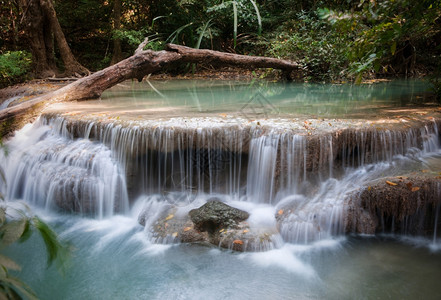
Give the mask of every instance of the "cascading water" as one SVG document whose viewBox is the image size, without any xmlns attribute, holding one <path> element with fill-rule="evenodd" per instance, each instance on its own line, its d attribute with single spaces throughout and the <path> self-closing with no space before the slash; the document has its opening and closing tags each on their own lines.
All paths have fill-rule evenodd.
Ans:
<svg viewBox="0 0 441 300">
<path fill-rule="evenodd" d="M 275 217 L 284 242 L 306 243 L 347 233 L 345 226 L 345 197 L 379 174 L 395 174 L 390 168 L 397 168 L 397 162 L 439 151 L 438 126 L 434 121 L 420 128 L 394 131 L 361 129 L 327 133 L 309 138 L 294 131 L 282 132 L 267 126 L 238 127 L 229 125 L 201 128 L 193 127 L 187 120 L 175 121 L 172 125 L 150 127 L 139 124 L 123 124 L 75 121 L 49 115 L 19 132 L 7 145 L 11 150 L 3 168 L 8 171 L 8 197 L 22 199 L 41 206 L 94 214 L 100 218 L 118 213 L 127 213 L 129 204 L 141 195 L 161 195 L 165 205 L 187 205 L 189 209 L 202 204 L 213 195 L 225 195 L 226 201 L 240 207 L 242 202 L 267 205 L 269 211 L 284 211 Z M 196 195 L 202 201 L 194 201 Z"/>
<path fill-rule="evenodd" d="M 46 271 L 39 243 L 27 244 L 29 249 L 13 248 L 11 253 L 27 260 L 20 275 L 45 299 L 153 298 L 227 298 L 380 298 L 385 295 L 397 298 L 420 296 L 421 287 L 431 286 L 436 297 L 441 267 L 439 254 L 426 253 L 423 247 L 408 249 L 407 243 L 427 246 L 435 253 L 439 250 L 441 184 L 425 185 L 425 177 L 407 188 L 407 181 L 396 177 L 417 172 L 421 174 L 441 172 L 438 123 L 424 116 L 407 126 L 410 119 L 399 118 L 390 124 L 311 119 L 280 118 L 256 119 L 212 115 L 208 118 L 190 117 L 138 120 L 137 115 L 124 116 L 106 115 L 100 103 L 97 118 L 73 113 L 46 113 L 32 125 L 28 125 L 5 143 L 8 154 L 0 153 L 0 166 L 6 173 L 7 185 L 0 185 L 0 191 L 9 200 L 24 199 L 40 214 L 44 214 L 78 250 L 66 280 L 52 269 Z M 201 206 L 213 198 L 250 213 L 245 231 L 255 232 L 258 238 L 249 249 L 258 252 L 237 254 L 192 244 L 178 244 L 180 233 L 189 227 L 174 228 L 176 219 L 187 216 L 189 211 Z M 389 207 L 361 197 L 391 176 L 421 203 L 416 215 L 405 215 L 399 223 Z M 361 230 L 370 224 L 377 219 L 381 233 L 401 233 L 404 244 L 388 237 L 342 236 L 347 233 L 376 233 Z M 203 98 L 192 92 L 199 102 L 193 106 L 204 110 Z M 158 225 L 169 227 L 167 235 L 158 235 Z M 422 267 L 432 272 L 427 276 L 419 276 Z M 408 286 L 419 285 L 404 291 L 396 286 Z M 320 111 L 335 104 L 330 99 Z M 79 214 L 57 214 L 61 210 Z M 297 93 L 296 100 L 307 96 Z M 286 101 L 283 88 L 281 102 Z M 397 205 L 400 213 L 407 209 Z M 174 99 L 166 99 L 171 106 Z M 412 227 L 424 229 L 415 232 Z"/>
<path fill-rule="evenodd" d="M 72 140 L 65 131 L 65 135 L 54 132 L 50 126 L 36 123 L 35 125 L 28 125 L 20 131 L 16 135 L 7 145 L 10 154 L 1 153 L 2 166 L 6 173 L 6 181 L 8 185 L 6 194 L 9 199 L 23 199 L 38 206 L 49 208 L 60 208 L 66 211 L 72 211 L 92 213 L 99 218 L 111 216 L 116 212 L 124 213 L 128 211 L 128 198 L 125 177 L 118 163 L 112 157 L 111 151 L 104 145 L 92 142 L 85 139 Z"/>
</svg>

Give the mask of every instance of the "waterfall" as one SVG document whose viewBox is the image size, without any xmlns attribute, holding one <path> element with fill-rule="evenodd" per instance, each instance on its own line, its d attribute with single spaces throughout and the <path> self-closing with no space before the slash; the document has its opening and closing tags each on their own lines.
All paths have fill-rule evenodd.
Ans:
<svg viewBox="0 0 441 300">
<path fill-rule="evenodd" d="M 248 126 L 228 123 L 206 126 L 183 119 L 167 123 L 112 122 L 84 121 L 47 114 L 32 125 L 28 125 L 6 144 L 10 154 L 1 154 L 1 166 L 6 172 L 8 185 L 5 193 L 8 199 L 22 199 L 43 207 L 94 215 L 100 219 L 118 213 L 125 213 L 138 197 L 144 195 L 163 195 L 156 199 L 189 199 L 194 199 L 194 195 L 227 195 L 230 201 L 239 201 L 260 205 L 269 205 L 279 213 L 277 226 L 285 242 L 305 243 L 345 233 L 344 221 L 345 211 L 345 197 L 368 181 L 396 167 L 396 158 L 416 159 L 421 155 L 438 151 L 440 147 L 438 123 L 428 122 L 419 128 L 407 128 L 387 129 L 363 127 L 324 132 L 310 136 L 298 130 L 252 124 Z M 435 216 L 438 221 L 438 208 Z"/>
<path fill-rule="evenodd" d="M 60 208 L 66 211 L 92 213 L 99 218 L 110 216 L 115 212 L 128 212 L 128 198 L 125 177 L 119 164 L 112 156 L 112 152 L 104 145 L 85 139 L 71 140 L 65 130 L 61 136 L 48 125 L 44 125 L 37 121 L 34 125 L 27 125 L 21 130 L 16 135 L 7 145 L 7 153 L 1 152 L 1 166 L 6 172 L 7 190 L 6 194 L 8 199 L 23 199 L 31 203 L 48 208 Z"/>
</svg>

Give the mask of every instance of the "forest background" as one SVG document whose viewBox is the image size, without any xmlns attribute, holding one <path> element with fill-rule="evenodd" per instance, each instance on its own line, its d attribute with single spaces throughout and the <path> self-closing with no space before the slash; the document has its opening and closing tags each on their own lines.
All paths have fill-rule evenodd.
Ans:
<svg viewBox="0 0 441 300">
<path fill-rule="evenodd" d="M 360 82 L 364 79 L 399 77 L 403 78 L 428 76 L 439 90 L 439 75 L 441 63 L 441 0 L 354 0 L 276 0 L 236 0 L 230 1 L 210 0 L 2 0 L 0 8 L 0 87 L 30 79 L 55 76 L 80 76 L 106 67 L 130 56 L 145 37 L 149 37 L 148 49 L 162 50 L 166 43 L 174 43 L 196 48 L 203 48 L 248 55 L 266 56 L 289 59 L 302 65 L 304 72 L 300 77 L 307 81 L 343 82 L 347 81 Z M 83 68 L 71 69 L 63 56 L 63 45 L 58 42 L 57 31 L 48 23 L 52 22 L 44 6 L 49 4 L 55 9 L 54 17 L 58 20 L 72 54 Z M 37 30 L 42 30 L 43 47 L 35 46 Z M 190 71 L 184 66 L 177 70 L 167 70 L 174 74 Z M 44 52 L 45 66 L 41 63 L 42 47 Z"/>
</svg>

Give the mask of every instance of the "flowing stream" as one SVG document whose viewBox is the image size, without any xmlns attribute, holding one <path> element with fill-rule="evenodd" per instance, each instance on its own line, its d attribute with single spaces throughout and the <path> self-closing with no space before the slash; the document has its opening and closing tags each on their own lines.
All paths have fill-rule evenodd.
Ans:
<svg viewBox="0 0 441 300">
<path fill-rule="evenodd" d="M 430 206 L 430 212 L 417 219 L 407 218 L 399 224 L 400 230 L 385 227 L 375 235 L 359 235 L 348 227 L 348 199 L 375 180 L 414 173 L 437 176 L 441 171 L 440 121 L 428 114 L 424 94 L 426 86 L 419 82 L 401 82 L 383 83 L 376 86 L 340 86 L 229 82 L 171 81 L 133 85 L 126 83 L 107 92 L 101 100 L 81 103 L 53 105 L 36 122 L 27 125 L 5 144 L 8 154 L 0 153 L 1 167 L 5 170 L 7 182 L 0 190 L 10 201 L 23 200 L 48 221 L 74 248 L 72 259 L 63 276 L 53 267 L 46 269 L 44 246 L 38 237 L 4 251 L 24 266 L 18 276 L 30 285 L 42 299 L 374 299 L 418 298 L 435 299 L 440 296 L 441 256 L 439 204 Z M 239 253 L 205 244 L 181 244 L 177 235 L 158 238 L 152 229 L 163 212 L 172 207 L 182 215 L 214 198 L 250 213 L 249 227 L 260 234 L 271 235 L 271 240 L 254 244 L 251 252 Z M 431 224 L 424 234 L 414 234 L 414 221 Z M 436 199 L 441 199 L 441 184 L 435 184 L 430 194 Z M 146 226 L 138 224 L 141 215 Z"/>
</svg>

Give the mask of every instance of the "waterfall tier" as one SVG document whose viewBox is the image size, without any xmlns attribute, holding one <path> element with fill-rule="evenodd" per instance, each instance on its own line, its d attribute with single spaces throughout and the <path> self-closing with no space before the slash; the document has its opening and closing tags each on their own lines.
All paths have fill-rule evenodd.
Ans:
<svg viewBox="0 0 441 300">
<path fill-rule="evenodd" d="M 153 195 L 159 195 L 166 206 L 187 206 L 186 211 L 202 203 L 200 195 L 224 195 L 224 200 L 244 209 L 253 204 L 257 215 L 261 206 L 267 207 L 275 218 L 269 231 L 278 232 L 285 242 L 305 243 L 352 231 L 371 234 L 381 227 L 377 225 L 381 219 L 375 216 L 381 209 L 368 210 L 379 205 L 372 203 L 362 205 L 357 202 L 357 213 L 348 214 L 349 198 L 365 188 L 367 183 L 381 177 L 398 175 L 409 172 L 422 164 L 421 159 L 424 155 L 438 152 L 440 147 L 439 134 L 439 121 L 422 115 L 411 122 L 401 120 L 388 123 L 352 121 L 265 120 L 261 121 L 185 118 L 154 121 L 82 120 L 74 116 L 49 113 L 42 116 L 40 120 L 19 132 L 7 145 L 11 151 L 2 166 L 7 170 L 8 189 L 5 194 L 12 199 L 22 199 L 47 207 L 56 207 L 63 210 L 93 214 L 100 218 L 127 211 L 132 203 L 142 195 L 148 208 Z M 437 227 L 439 205 L 432 201 L 427 209 L 436 211 L 435 231 Z M 366 222 L 348 222 L 355 215 L 361 217 L 367 214 Z M 368 222 L 376 224 L 367 227 Z"/>
</svg>

